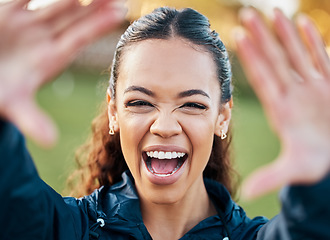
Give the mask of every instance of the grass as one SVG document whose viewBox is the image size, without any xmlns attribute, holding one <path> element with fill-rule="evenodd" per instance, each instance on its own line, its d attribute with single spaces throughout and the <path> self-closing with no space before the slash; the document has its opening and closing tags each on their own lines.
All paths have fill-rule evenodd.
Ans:
<svg viewBox="0 0 330 240">
<path fill-rule="evenodd" d="M 34 159 L 41 177 L 58 192 L 62 191 L 65 185 L 65 180 L 74 168 L 74 155 L 75 149 L 83 143 L 88 135 L 91 121 L 97 112 L 98 106 L 103 101 L 105 101 L 105 93 L 107 77 L 96 74 L 85 72 L 80 72 L 72 69 L 67 71 L 54 82 L 44 87 L 38 95 L 38 101 L 44 110 L 53 117 L 58 125 L 60 136 L 58 143 L 54 148 L 49 150 L 41 149 L 28 139 L 27 144 Z M 233 114 L 233 141 L 235 152 L 234 156 L 237 168 L 243 179 L 256 168 L 274 159 L 278 153 L 279 147 L 278 141 L 269 129 L 261 108 L 257 100 L 252 96 L 245 96 L 242 94 L 235 99 L 235 104 Z M 261 215 L 271 218 L 279 211 L 279 206 L 276 193 L 258 199 L 252 202 L 238 202 L 245 210 L 250 217 Z"/>
</svg>

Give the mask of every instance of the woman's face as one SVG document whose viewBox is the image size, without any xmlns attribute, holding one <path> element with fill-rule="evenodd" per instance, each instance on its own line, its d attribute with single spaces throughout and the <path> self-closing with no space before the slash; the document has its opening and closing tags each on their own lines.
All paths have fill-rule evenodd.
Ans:
<svg viewBox="0 0 330 240">
<path fill-rule="evenodd" d="M 202 174 L 210 156 L 214 134 L 220 135 L 222 129 L 226 131 L 230 117 L 230 108 L 227 103 L 220 110 L 220 91 L 216 73 L 216 67 L 210 54 L 185 41 L 178 39 L 168 40 L 147 40 L 134 44 L 126 49 L 120 67 L 116 90 L 116 99 L 110 101 L 110 119 L 115 120 L 115 129 L 120 132 L 121 146 L 127 164 L 134 178 L 140 198 L 156 203 L 168 204 L 177 202 L 185 196 L 197 194 L 204 187 Z"/>
</svg>

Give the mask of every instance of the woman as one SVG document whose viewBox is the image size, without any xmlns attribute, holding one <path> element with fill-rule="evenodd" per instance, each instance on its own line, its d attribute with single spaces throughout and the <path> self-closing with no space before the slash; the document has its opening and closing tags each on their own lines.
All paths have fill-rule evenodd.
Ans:
<svg viewBox="0 0 330 240">
<path fill-rule="evenodd" d="M 326 88 L 329 84 L 328 59 L 321 47 L 311 60 L 295 59 L 304 47 L 291 50 L 294 44 L 300 43 L 290 24 L 280 12 L 276 12 L 275 25 L 287 31 L 277 33 L 280 39 L 291 41 L 278 44 L 264 26 L 255 12 L 248 10 L 243 13 L 243 23 L 253 35 L 250 39 L 240 32 L 237 39 L 239 53 L 259 96 L 265 105 L 274 127 L 283 143 L 283 154 L 277 164 L 265 173 L 285 169 L 289 174 L 282 177 L 271 176 L 275 183 L 314 183 L 314 186 L 296 186 L 287 188 L 283 195 L 283 211 L 272 221 L 260 217 L 250 220 L 241 208 L 232 201 L 225 187 L 231 190 L 230 165 L 227 154 L 228 144 L 226 140 L 231 114 L 231 72 L 226 50 L 217 34 L 209 29 L 208 21 L 204 16 L 191 9 L 178 10 L 161 8 L 133 23 L 124 34 L 118 44 L 113 63 L 108 96 L 107 120 L 102 116 L 94 124 L 94 141 L 90 146 L 90 169 L 97 173 L 90 179 L 104 186 L 82 199 L 62 198 L 40 180 L 22 144 L 22 139 L 13 126 L 5 121 L 1 122 L 1 167 L 10 176 L 17 171 L 16 178 L 1 189 L 1 196 L 6 196 L 5 213 L 12 217 L 1 217 L 3 238 L 46 239 L 152 239 L 274 239 L 329 238 L 327 227 L 330 213 L 327 198 L 320 198 L 321 194 L 329 189 L 329 179 L 325 177 L 329 171 L 329 155 L 328 151 L 329 129 L 327 116 L 314 117 L 314 98 L 301 102 L 307 94 L 318 99 L 320 109 L 325 109 Z M 308 46 L 319 40 L 305 17 L 300 26 L 304 27 Z M 302 119 L 302 106 L 312 112 Z M 317 70 L 318 83 L 311 83 L 309 77 L 314 77 Z M 304 172 L 306 166 L 315 166 L 313 172 Z M 265 190 L 274 187 L 265 182 L 261 189 Z M 294 112 L 290 115 L 282 116 L 286 108 Z M 10 177 L 2 173 L 1 181 Z M 276 49 L 269 54 L 269 45 Z M 251 188 L 255 194 L 260 192 L 255 190 L 252 182 Z M 291 163 L 296 169 L 286 169 Z M 29 221 L 25 221 L 24 216 L 29 216 Z M 271 100 L 266 99 L 265 90 Z M 288 57 L 284 54 L 280 51 L 287 51 Z M 298 75 L 291 75 L 293 69 Z M 277 65 L 272 64 L 275 57 Z M 265 88 L 259 90 L 261 83 Z M 16 159 L 8 165 L 10 159 Z M 316 42 L 318 48 L 322 45 Z"/>
</svg>

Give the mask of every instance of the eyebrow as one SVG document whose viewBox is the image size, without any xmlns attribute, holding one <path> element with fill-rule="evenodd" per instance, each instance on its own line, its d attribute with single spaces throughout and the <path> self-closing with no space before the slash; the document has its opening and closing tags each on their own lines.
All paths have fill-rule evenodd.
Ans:
<svg viewBox="0 0 330 240">
<path fill-rule="evenodd" d="M 200 95 L 204 96 L 208 98 L 210 98 L 210 97 L 205 91 L 198 89 L 192 89 L 190 90 L 184 91 L 179 93 L 178 96 L 180 98 L 188 97 L 191 96 L 196 95 Z"/>
<path fill-rule="evenodd" d="M 128 92 L 136 91 L 141 92 L 149 96 L 154 96 L 155 94 L 150 90 L 140 86 L 136 86 L 134 85 L 132 86 L 131 86 L 125 89 L 124 94 Z"/>
<path fill-rule="evenodd" d="M 196 95 L 200 95 L 204 96 L 208 98 L 210 98 L 210 97 L 205 91 L 198 89 L 192 89 L 185 91 L 181 92 L 178 94 L 178 98 L 190 97 L 191 96 Z M 136 86 L 134 85 L 125 89 L 124 94 L 128 92 L 130 92 L 137 91 L 145 94 L 149 96 L 155 96 L 155 94 L 150 90 L 146 88 L 140 86 Z"/>
</svg>

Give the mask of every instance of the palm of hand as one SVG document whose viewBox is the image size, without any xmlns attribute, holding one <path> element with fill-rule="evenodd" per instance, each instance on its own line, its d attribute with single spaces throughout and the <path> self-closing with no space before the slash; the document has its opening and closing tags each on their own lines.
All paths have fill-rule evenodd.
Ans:
<svg viewBox="0 0 330 240">
<path fill-rule="evenodd" d="M 60 1 L 46 8 L 34 11 L 25 10 L 25 6 L 30 0 L 17 0 L 0 6 L 0 29 L 3 34 L 0 40 L 0 71 L 1 75 L 0 90 L 0 115 L 17 125 L 24 133 L 30 136 L 42 145 L 52 144 L 56 138 L 56 131 L 52 122 L 37 106 L 34 101 L 35 92 L 45 82 L 49 81 L 67 66 L 79 49 L 116 27 L 123 19 L 125 10 L 117 2 L 104 0 L 96 0 L 90 5 L 86 7 L 82 6 L 75 0 Z"/>
<path fill-rule="evenodd" d="M 317 32 L 309 20 L 305 17 L 299 17 L 297 24 L 305 41 L 303 42 L 290 21 L 279 11 L 275 11 L 274 25 L 275 33 L 271 33 L 255 12 L 248 10 L 242 14 L 243 24 L 250 36 L 240 32 L 236 40 L 240 59 L 252 85 L 262 104 L 273 129 L 277 134 L 281 142 L 281 152 L 277 160 L 259 170 L 245 183 L 245 196 L 250 197 L 257 196 L 286 184 L 311 184 L 320 180 L 330 171 L 330 113 L 327 108 L 330 101 L 330 64 L 329 59 L 324 49 L 323 43 Z M 275 40 L 277 36 L 279 41 Z"/>
</svg>

